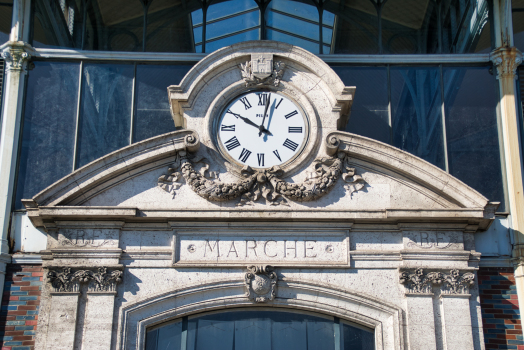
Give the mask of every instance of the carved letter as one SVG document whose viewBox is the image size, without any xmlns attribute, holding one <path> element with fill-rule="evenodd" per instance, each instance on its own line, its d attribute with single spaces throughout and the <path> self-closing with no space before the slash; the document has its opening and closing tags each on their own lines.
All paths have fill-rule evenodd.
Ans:
<svg viewBox="0 0 524 350">
<path fill-rule="evenodd" d="M 252 249 L 255 255 L 256 257 L 257 255 L 256 249 L 257 245 L 257 242 L 254 240 L 246 240 L 246 259 L 248 256 L 248 249 Z M 255 246 L 249 247 L 249 242 L 253 242 Z"/>
<path fill-rule="evenodd" d="M 238 257 L 238 254 L 234 243 L 236 242 L 232 241 L 227 257 L 229 257 L 229 255 L 232 251 L 233 252 L 237 255 L 235 256 Z"/>
<path fill-rule="evenodd" d="M 442 232 L 437 232 L 436 235 L 436 244 L 437 248 L 439 246 L 439 242 L 444 242 L 444 238 L 440 236 L 444 235 L 443 234 Z"/>
<path fill-rule="evenodd" d="M 277 253 L 274 254 L 276 255 L 268 255 L 267 250 L 267 246 L 269 242 L 275 242 L 275 243 L 277 242 L 273 240 L 269 240 L 264 243 L 264 254 L 268 257 L 276 257 L 277 255 Z"/>
<path fill-rule="evenodd" d="M 208 239 L 206 239 L 205 249 L 204 253 L 204 257 L 206 257 L 207 249 L 209 247 L 210 252 L 213 252 L 213 249 L 216 248 L 217 252 L 217 257 L 220 257 L 219 248 L 219 240 L 216 240 L 214 246 L 212 247 Z"/>
<path fill-rule="evenodd" d="M 427 232 L 421 232 L 420 235 L 421 238 L 420 243 L 422 247 L 423 245 L 424 240 L 429 246 L 429 236 Z"/>
<path fill-rule="evenodd" d="M 294 250 L 295 254 L 294 258 L 295 257 L 296 259 L 297 255 L 296 248 L 297 240 L 294 241 L 295 243 L 294 247 L 287 247 L 287 240 L 284 240 L 284 257 L 287 257 L 287 250 Z"/>
<path fill-rule="evenodd" d="M 315 248 L 313 247 L 307 247 L 308 242 L 316 243 L 318 241 L 314 240 L 305 240 L 304 243 L 304 257 L 307 258 L 316 258 L 317 256 L 317 254 L 310 256 L 307 255 L 307 250 L 312 250 Z"/>
</svg>

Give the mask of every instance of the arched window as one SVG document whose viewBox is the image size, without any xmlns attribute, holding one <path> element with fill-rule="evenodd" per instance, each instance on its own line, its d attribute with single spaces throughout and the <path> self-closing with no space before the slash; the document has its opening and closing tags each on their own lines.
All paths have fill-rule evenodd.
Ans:
<svg viewBox="0 0 524 350">
<path fill-rule="evenodd" d="M 241 350 L 245 349 L 258 350 L 373 350 L 375 342 L 373 330 L 349 323 L 336 317 L 281 309 L 259 308 L 255 309 L 240 309 L 216 312 L 186 317 L 149 329 L 146 338 L 146 350 Z"/>
</svg>

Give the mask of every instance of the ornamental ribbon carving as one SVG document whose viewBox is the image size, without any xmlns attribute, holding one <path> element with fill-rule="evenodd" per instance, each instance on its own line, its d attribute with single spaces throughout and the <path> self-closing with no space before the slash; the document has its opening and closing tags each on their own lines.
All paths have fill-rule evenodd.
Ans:
<svg viewBox="0 0 524 350">
<path fill-rule="evenodd" d="M 471 272 L 467 272 L 461 275 L 458 269 L 452 269 L 449 274 L 441 272 L 430 272 L 425 274 L 422 268 L 416 268 L 413 272 L 407 271 L 401 271 L 399 282 L 405 286 L 407 293 L 420 294 L 433 293 L 433 286 L 441 286 L 440 290 L 442 294 L 469 294 L 469 289 L 474 283 L 474 279 L 475 275 Z"/>
<path fill-rule="evenodd" d="M 47 273 L 48 280 L 51 284 L 56 292 L 79 292 L 80 284 L 88 284 L 88 292 L 116 292 L 116 285 L 122 281 L 122 271 L 116 270 L 108 271 L 108 269 L 104 267 L 99 267 L 96 271 L 86 270 L 77 270 L 73 272 L 71 268 L 65 267 L 61 270 L 52 270 Z"/>
<path fill-rule="evenodd" d="M 272 267 L 268 265 L 263 266 L 247 266 L 248 271 L 245 275 L 244 279 L 246 288 L 246 296 L 251 300 L 258 303 L 262 302 L 266 302 L 275 298 L 276 290 L 277 276 Z"/>
<path fill-rule="evenodd" d="M 271 205 L 289 205 L 288 200 L 300 202 L 315 200 L 327 194 L 334 186 L 340 176 L 346 184 L 345 189 L 351 193 L 362 189 L 365 185 L 364 179 L 360 176 L 355 174 L 355 169 L 350 167 L 347 155 L 343 152 L 339 152 L 336 157 L 321 158 L 314 160 L 313 171 L 307 172 L 305 181 L 299 184 L 286 182 L 280 178 L 283 174 L 282 170 L 276 166 L 266 170 L 254 171 L 249 167 L 245 167 L 240 174 L 245 177 L 235 183 L 223 183 L 218 180 L 218 174 L 214 172 L 208 172 L 209 166 L 203 158 L 193 158 L 185 151 L 179 151 L 176 161 L 168 170 L 169 174 L 161 176 L 158 180 L 158 186 L 168 192 L 175 194 L 175 192 L 180 186 L 179 180 L 183 177 L 192 190 L 200 196 L 211 201 L 226 201 L 240 198 L 239 206 L 252 205 L 262 196 Z M 203 162 L 204 166 L 200 171 L 196 171 L 192 165 Z"/>
</svg>

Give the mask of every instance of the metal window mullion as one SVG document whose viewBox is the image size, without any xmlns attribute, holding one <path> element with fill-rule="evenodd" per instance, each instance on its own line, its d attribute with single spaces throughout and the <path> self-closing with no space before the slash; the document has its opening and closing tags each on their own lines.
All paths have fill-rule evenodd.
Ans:
<svg viewBox="0 0 524 350">
<path fill-rule="evenodd" d="M 80 126 L 79 128 L 80 118 L 81 102 L 83 86 L 83 70 L 84 62 L 82 61 L 80 62 L 79 83 L 77 103 L 77 110 L 76 117 L 75 134 L 73 154 L 73 160 L 72 171 L 75 171 L 77 162 L 77 156 L 79 137 L 79 132 Z"/>
<path fill-rule="evenodd" d="M 130 146 L 133 142 L 134 133 L 135 107 L 135 103 L 136 83 L 137 63 L 135 61 L 134 66 L 134 71 L 132 85 L 131 108 L 130 123 L 129 142 Z"/>
<path fill-rule="evenodd" d="M 447 143 L 446 123 L 445 112 L 445 100 L 444 89 L 443 72 L 443 68 L 442 64 L 439 65 L 440 78 L 440 82 L 441 104 L 441 112 L 442 128 L 443 144 L 444 148 L 445 166 L 445 170 L 448 174 L 450 172 L 449 167 L 449 159 Z"/>
<path fill-rule="evenodd" d="M 387 85 L 388 105 L 388 121 L 390 129 L 390 139 L 389 144 L 393 146 L 393 130 L 392 115 L 391 94 L 391 82 L 390 71 L 390 67 L 389 63 L 386 67 L 387 71 Z"/>
<path fill-rule="evenodd" d="M 81 46 L 81 50 L 84 50 L 85 48 L 85 39 L 87 27 L 87 9 L 89 1 L 90 0 L 82 0 L 83 8 L 83 15 L 82 13 L 83 19 L 82 27 Z"/>
</svg>

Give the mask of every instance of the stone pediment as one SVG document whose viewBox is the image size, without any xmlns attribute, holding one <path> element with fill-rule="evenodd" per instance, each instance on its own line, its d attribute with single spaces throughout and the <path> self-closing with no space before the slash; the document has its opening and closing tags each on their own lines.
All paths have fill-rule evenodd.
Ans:
<svg viewBox="0 0 524 350">
<path fill-rule="evenodd" d="M 55 183 L 29 200 L 23 201 L 34 224 L 40 226 L 46 221 L 90 218 L 131 220 L 135 221 L 186 220 L 229 221 L 233 220 L 292 221 L 336 221 L 397 223 L 412 221 L 460 222 L 474 230 L 487 227 L 493 219 L 497 204 L 490 204 L 486 198 L 449 174 L 417 157 L 386 144 L 343 131 L 351 108 L 355 87 L 346 87 L 332 69 L 315 55 L 291 45 L 269 41 L 258 41 L 239 44 L 224 48 L 206 57 L 193 67 L 179 85 L 169 87 L 168 92 L 174 122 L 186 129 L 155 137 L 118 150 L 87 165 Z M 245 164 L 236 156 L 231 156 L 218 135 L 222 118 L 230 112 L 231 102 L 249 93 L 260 97 L 264 93 L 285 97 L 294 102 L 304 114 L 303 144 L 289 160 L 274 166 L 256 168 Z M 266 103 L 259 130 L 250 129 L 253 138 L 261 137 L 262 130 L 272 137 L 279 130 L 263 128 L 269 103 Z M 260 119 L 242 117 L 238 111 L 230 114 L 252 124 Z M 274 101 L 271 113 L 277 115 Z M 280 120 L 287 120 L 289 115 L 282 115 Z"/>
</svg>

